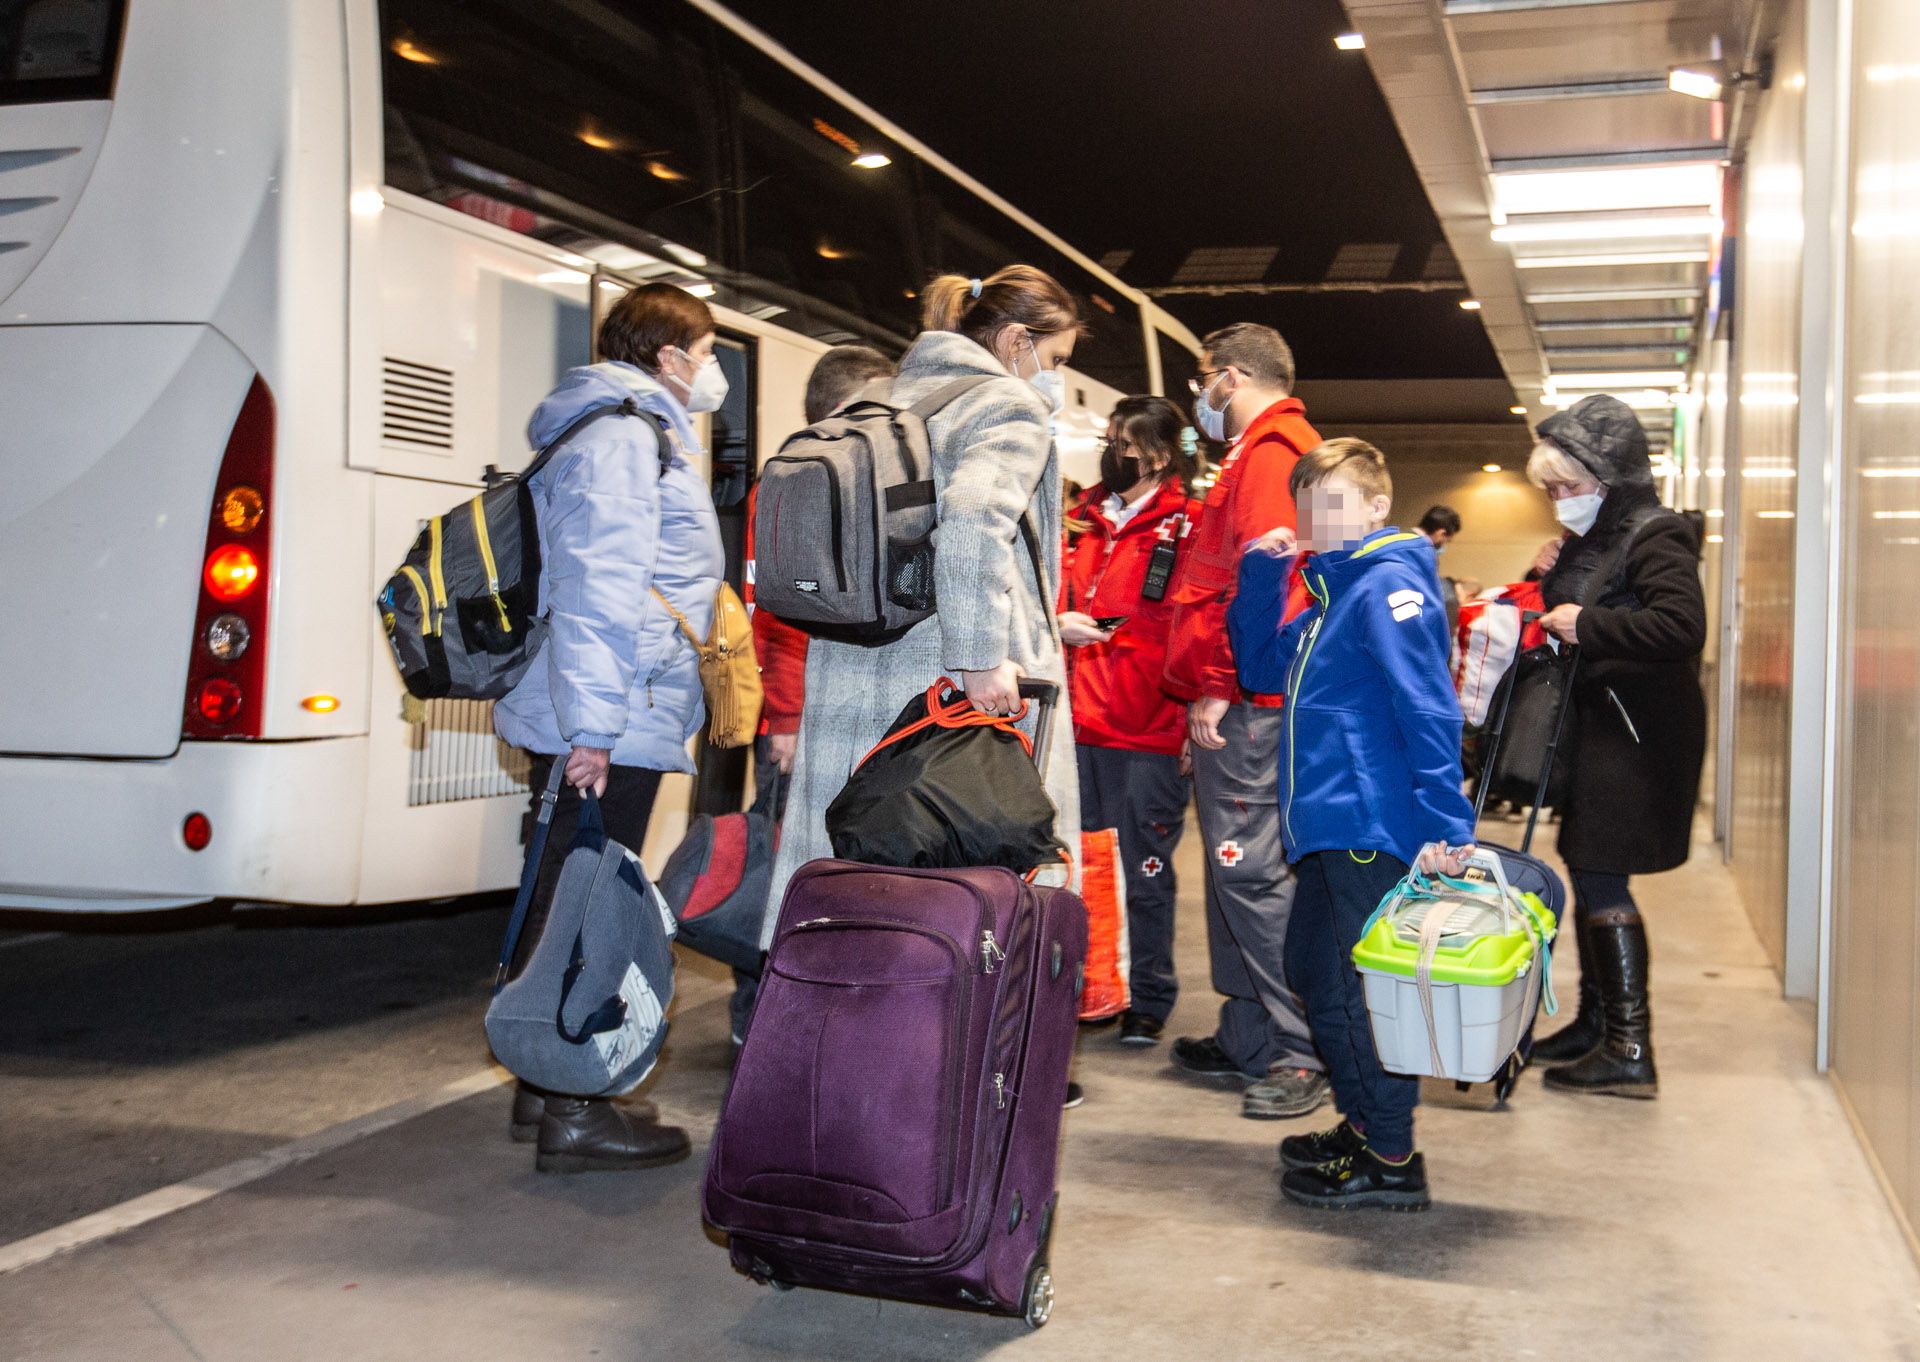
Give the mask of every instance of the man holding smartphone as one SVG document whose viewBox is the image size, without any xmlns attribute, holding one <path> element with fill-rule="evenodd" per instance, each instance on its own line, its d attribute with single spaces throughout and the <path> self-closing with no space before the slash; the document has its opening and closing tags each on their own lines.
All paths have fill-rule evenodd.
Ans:
<svg viewBox="0 0 1920 1362">
<path fill-rule="evenodd" d="M 1195 420 L 1207 437 L 1230 445 L 1201 515 L 1177 588 L 1164 684 L 1168 693 L 1188 703 L 1188 724 L 1200 827 L 1207 844 L 1209 944 L 1214 988 L 1225 996 L 1214 1036 L 1176 1040 L 1173 1061 L 1188 1072 L 1242 1085 L 1244 1116 L 1273 1120 L 1308 1115 L 1328 1098 L 1325 1065 L 1315 1050 L 1302 1003 L 1285 983 L 1284 950 L 1295 885 L 1282 850 L 1281 824 L 1273 777 L 1282 735 L 1281 697 L 1242 693 L 1225 624 L 1244 546 L 1275 527 L 1296 525 L 1289 480 L 1296 462 L 1321 442 L 1292 393 L 1295 371 L 1291 350 L 1277 331 L 1244 322 L 1218 330 L 1202 340 L 1201 373 L 1191 381 Z"/>
<path fill-rule="evenodd" d="M 1186 493 L 1193 464 L 1180 439 L 1185 420 L 1178 408 L 1160 397 L 1130 397 L 1115 405 L 1103 447 L 1101 484 L 1080 496 L 1068 510 L 1058 622 L 1068 653 L 1084 830 L 1116 829 L 1127 895 L 1131 1005 L 1119 1024 L 1121 1044 L 1144 1047 L 1157 1042 L 1178 994 L 1173 958 L 1175 892 L 1174 853 L 1184 828 L 1189 783 L 1181 768 L 1185 713 L 1160 690 L 1173 587 L 1185 533 L 1198 506 Z"/>
</svg>

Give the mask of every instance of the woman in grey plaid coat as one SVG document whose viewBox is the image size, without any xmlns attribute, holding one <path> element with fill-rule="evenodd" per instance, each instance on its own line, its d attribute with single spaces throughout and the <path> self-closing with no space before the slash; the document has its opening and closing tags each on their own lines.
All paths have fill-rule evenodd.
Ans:
<svg viewBox="0 0 1920 1362">
<path fill-rule="evenodd" d="M 1061 391 L 1059 367 L 1070 357 L 1080 326 L 1072 296 L 1042 270 L 1012 265 L 981 281 L 945 275 L 925 289 L 924 331 L 902 359 L 891 400 L 907 406 L 956 379 L 978 374 L 994 377 L 951 402 L 928 422 L 940 508 L 935 561 L 937 613 L 891 644 L 872 648 L 814 639 L 809 648 L 800 735 L 764 931 L 768 941 L 788 881 L 801 864 L 832 855 L 824 814 L 859 761 L 881 739 L 903 706 L 943 674 L 962 682 L 976 710 L 1005 714 L 1017 707 L 1018 676 L 1055 681 L 1061 688 L 1044 779 L 1057 811 L 1056 834 L 1078 855 L 1079 802 L 1063 652 L 1054 622 L 1062 531 L 1061 478 L 1049 424 Z M 1047 580 L 1038 582 L 1018 528 L 1021 516 L 1031 515 Z"/>
</svg>

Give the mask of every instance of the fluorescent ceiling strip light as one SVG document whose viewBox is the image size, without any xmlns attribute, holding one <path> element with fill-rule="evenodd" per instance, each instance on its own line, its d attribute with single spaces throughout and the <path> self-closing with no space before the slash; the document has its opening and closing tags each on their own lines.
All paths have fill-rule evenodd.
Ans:
<svg viewBox="0 0 1920 1362">
<path fill-rule="evenodd" d="M 1596 218 L 1584 221 L 1565 220 L 1552 222 L 1510 222 L 1491 231 L 1491 239 L 1498 242 L 1533 242 L 1592 241 L 1719 235 L 1723 228 L 1722 220 L 1710 214 L 1613 218 Z"/>
<path fill-rule="evenodd" d="M 1558 256 L 1520 256 L 1515 259 L 1516 268 L 1525 269 L 1545 269 L 1601 267 L 1628 267 L 1644 265 L 1693 264 L 1706 264 L 1710 257 L 1706 251 L 1672 251 L 1625 254 L 1605 254 Z"/>
<path fill-rule="evenodd" d="M 1686 371 L 1677 369 L 1664 370 L 1602 371 L 1587 372 L 1583 371 L 1557 372 L 1550 376 L 1549 385 L 1557 389 L 1582 388 L 1677 386 L 1687 381 Z"/>
<path fill-rule="evenodd" d="M 1663 209 L 1714 209 L 1720 202 L 1722 172 L 1716 161 L 1700 161 L 1666 165 L 1617 167 L 1596 169 L 1503 172 L 1492 176 L 1494 207 L 1507 214 L 1589 211 L 1645 211 Z"/>
<path fill-rule="evenodd" d="M 1615 391 L 1608 394 L 1634 410 L 1655 410 L 1669 408 L 1673 402 L 1671 394 L 1650 389 L 1642 391 Z M 1546 398 L 1549 404 L 1560 410 L 1569 409 L 1592 394 L 1584 393 L 1556 393 Z"/>
<path fill-rule="evenodd" d="M 1522 301 L 1534 306 L 1622 301 L 1658 301 L 1674 299 L 1682 300 L 1697 299 L 1703 290 L 1696 286 L 1677 286 L 1673 287 L 1624 288 L 1545 292 L 1525 295 Z M 1690 318 L 1676 319 L 1676 324 L 1690 325 Z"/>
</svg>

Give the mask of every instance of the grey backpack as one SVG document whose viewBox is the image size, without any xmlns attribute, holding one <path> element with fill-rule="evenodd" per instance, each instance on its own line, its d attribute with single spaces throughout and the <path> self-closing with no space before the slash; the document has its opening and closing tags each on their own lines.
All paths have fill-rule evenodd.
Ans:
<svg viewBox="0 0 1920 1362">
<path fill-rule="evenodd" d="M 496 1058 L 517 1077 L 547 1092 L 582 1097 L 617 1096 L 638 1086 L 653 1069 L 667 1033 L 666 1013 L 673 997 L 672 916 L 634 854 L 606 835 L 597 799 L 583 792 L 576 837 L 564 861 L 538 938 L 524 951 L 519 949 L 565 763 L 556 759 L 529 845 L 525 869 L 501 953 L 494 994 L 486 1012 L 485 1031 Z"/>
<path fill-rule="evenodd" d="M 953 381 L 907 408 L 863 396 L 787 439 L 761 471 L 755 525 L 754 606 L 813 636 L 869 646 L 891 642 L 934 613 L 934 535 L 938 520 L 938 499 L 926 422 L 940 410 L 992 376 L 975 375 Z M 1025 516 L 1020 528 L 1034 557 L 1036 580 L 1043 580 L 1036 537 Z"/>
<path fill-rule="evenodd" d="M 545 620 L 536 616 L 541 564 L 531 480 L 582 429 L 608 415 L 637 416 L 655 425 L 663 473 L 673 451 L 661 420 L 630 399 L 586 411 L 547 445 L 518 477 L 489 468 L 484 490 L 426 524 L 375 603 L 407 692 L 415 698 L 499 699 L 514 687 L 545 640 Z"/>
</svg>

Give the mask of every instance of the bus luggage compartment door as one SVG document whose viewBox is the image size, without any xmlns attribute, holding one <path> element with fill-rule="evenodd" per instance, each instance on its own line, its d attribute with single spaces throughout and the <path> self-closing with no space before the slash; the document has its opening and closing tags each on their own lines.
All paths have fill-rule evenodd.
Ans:
<svg viewBox="0 0 1920 1362">
<path fill-rule="evenodd" d="M 255 372 L 245 359 L 211 328 L 197 325 L 47 326 L 0 328 L 0 539 L 0 753 L 162 758 L 180 743 L 187 669 L 214 483 L 232 426 Z"/>
</svg>

